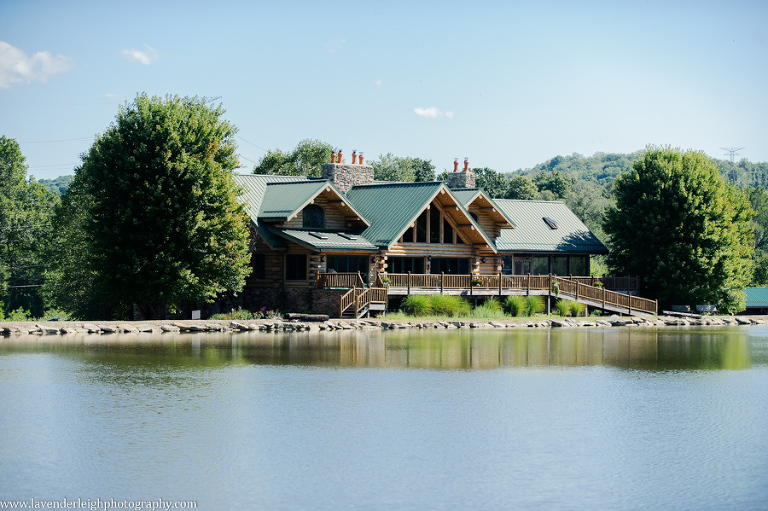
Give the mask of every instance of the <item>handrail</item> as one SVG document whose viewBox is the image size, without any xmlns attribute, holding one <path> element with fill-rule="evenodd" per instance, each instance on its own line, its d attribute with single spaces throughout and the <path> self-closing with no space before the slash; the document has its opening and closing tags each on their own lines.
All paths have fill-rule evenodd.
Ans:
<svg viewBox="0 0 768 511">
<path fill-rule="evenodd" d="M 352 304 L 356 303 L 356 288 L 352 288 L 340 298 L 339 313 L 339 317 L 342 317 L 344 313 Z"/>
<path fill-rule="evenodd" d="M 365 284 L 360 273 L 358 272 L 354 273 L 350 272 L 348 273 L 319 273 L 316 278 L 316 288 L 320 289 L 339 288 L 364 288 Z"/>
<path fill-rule="evenodd" d="M 385 275 L 390 279 L 391 288 L 407 288 L 409 293 L 414 289 L 426 289 L 438 291 L 476 289 L 486 291 L 498 289 L 500 295 L 504 289 L 551 292 L 553 282 L 558 282 L 559 292 L 579 300 L 588 300 L 604 307 L 609 306 L 627 311 L 630 315 L 633 311 L 655 314 L 659 311 L 657 301 L 614 291 L 585 283 L 586 277 L 559 277 L 548 275 L 512 275 L 490 274 L 457 275 L 435 274 L 389 274 Z M 340 300 L 340 316 L 354 303 L 356 317 L 369 303 L 386 303 L 387 290 L 381 282 L 381 275 L 376 275 L 375 287 L 365 288 L 358 273 L 320 274 L 317 281 L 319 285 L 330 287 L 346 287 L 350 289 Z M 481 281 L 479 285 L 472 286 L 472 280 Z M 630 279 L 622 276 L 616 279 Z"/>
</svg>

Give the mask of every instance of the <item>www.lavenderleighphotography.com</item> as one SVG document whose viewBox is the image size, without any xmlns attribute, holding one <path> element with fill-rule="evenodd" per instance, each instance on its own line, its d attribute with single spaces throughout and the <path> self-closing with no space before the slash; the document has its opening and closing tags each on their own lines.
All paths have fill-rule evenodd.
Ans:
<svg viewBox="0 0 768 511">
<path fill-rule="evenodd" d="M 768 502 L 768 198 L 767 6 L 762 3 L 602 2 L 390 2 L 385 4 L 227 1 L 220 3 L 73 3 L 7 1 L 0 9 L 0 509 L 422 510 L 765 509 Z"/>
</svg>

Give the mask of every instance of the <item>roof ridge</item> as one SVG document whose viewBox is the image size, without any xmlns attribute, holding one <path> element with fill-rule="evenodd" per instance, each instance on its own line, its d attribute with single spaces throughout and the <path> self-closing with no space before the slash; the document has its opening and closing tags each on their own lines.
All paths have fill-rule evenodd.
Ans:
<svg viewBox="0 0 768 511">
<path fill-rule="evenodd" d="M 441 181 L 412 182 L 387 181 L 385 182 L 369 183 L 365 184 L 355 185 L 349 189 L 356 188 L 378 187 L 387 186 L 412 186 L 416 185 L 419 186 L 441 184 L 445 184 Z"/>
</svg>

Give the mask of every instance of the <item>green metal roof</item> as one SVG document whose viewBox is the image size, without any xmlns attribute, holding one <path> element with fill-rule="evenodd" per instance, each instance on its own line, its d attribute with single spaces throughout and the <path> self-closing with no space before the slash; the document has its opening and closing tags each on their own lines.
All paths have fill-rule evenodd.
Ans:
<svg viewBox="0 0 768 511">
<path fill-rule="evenodd" d="M 496 199 L 494 203 L 516 224 L 516 229 L 503 229 L 496 243 L 498 250 L 508 252 L 545 252 L 607 254 L 608 250 L 562 201 L 541 201 Z M 549 218 L 555 221 L 557 229 L 551 228 L 543 218 Z"/>
<path fill-rule="evenodd" d="M 450 189 L 451 193 L 465 208 L 469 206 L 477 196 L 483 192 L 477 188 L 467 188 L 465 189 Z"/>
<path fill-rule="evenodd" d="M 286 220 L 298 210 L 302 209 L 318 194 L 326 187 L 331 186 L 328 181 L 320 180 L 301 182 L 268 182 L 258 215 L 260 220 Z"/>
<path fill-rule="evenodd" d="M 352 251 L 356 250 L 367 251 L 374 251 L 379 250 L 377 246 L 371 243 L 361 235 L 314 230 L 292 229 L 286 229 L 270 227 L 269 229 L 277 235 L 291 241 L 315 250 L 339 250 Z"/>
<path fill-rule="evenodd" d="M 346 192 L 346 196 L 354 206 L 370 223 L 370 227 L 363 231 L 362 236 L 379 246 L 389 246 L 399 238 L 413 220 L 436 195 L 443 185 L 439 182 L 426 182 L 424 183 L 396 183 L 355 186 Z"/>
<path fill-rule="evenodd" d="M 482 190 L 478 188 L 469 188 L 467 189 L 451 189 L 450 192 L 466 209 L 480 196 L 484 197 L 491 205 L 496 206 L 501 213 L 512 227 L 517 226 L 496 203 L 497 199 L 493 199 Z"/>
<path fill-rule="evenodd" d="M 768 307 L 768 288 L 764 287 L 755 287 L 751 288 L 745 288 L 746 296 L 746 307 L 752 308 L 761 307 Z"/>
<path fill-rule="evenodd" d="M 284 176 L 272 175 L 250 174 L 237 174 L 234 181 L 241 187 L 242 191 L 240 196 L 243 200 L 245 208 L 252 222 L 256 223 L 258 218 L 258 213 L 263 200 L 267 185 L 274 182 L 306 182 L 307 178 L 300 176 Z"/>
<path fill-rule="evenodd" d="M 279 182 L 285 183 L 290 182 L 297 183 L 306 182 L 307 178 L 300 176 L 287 176 L 252 174 L 236 174 L 235 181 L 241 188 L 241 193 L 240 197 L 244 204 L 247 213 L 251 221 L 257 228 L 267 244 L 274 248 L 284 247 L 285 243 L 270 231 L 264 228 L 264 225 L 258 220 L 258 215 L 267 187 L 268 183 Z"/>
</svg>

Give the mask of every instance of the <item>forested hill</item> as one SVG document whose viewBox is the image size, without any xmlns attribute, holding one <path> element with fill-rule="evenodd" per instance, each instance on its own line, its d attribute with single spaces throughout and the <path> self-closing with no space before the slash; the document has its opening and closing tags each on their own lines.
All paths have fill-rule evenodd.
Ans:
<svg viewBox="0 0 768 511">
<path fill-rule="evenodd" d="M 642 157 L 644 150 L 640 150 L 629 154 L 598 152 L 591 156 L 584 156 L 577 153 L 567 156 L 557 156 L 530 169 L 521 169 L 507 176 L 523 175 L 532 178 L 544 171 L 557 171 L 572 177 L 574 181 L 589 181 L 605 186 L 611 183 L 619 174 L 630 169 L 633 163 Z M 732 182 L 736 182 L 740 187 L 759 186 L 768 187 L 768 162 L 753 163 L 745 159 L 732 163 L 728 160 L 709 157 L 720 169 L 722 174 Z"/>
<path fill-rule="evenodd" d="M 545 171 L 558 171 L 571 177 L 575 181 L 587 181 L 606 187 L 621 173 L 630 169 L 633 163 L 641 157 L 645 150 L 642 150 L 627 154 L 598 152 L 591 156 L 584 156 L 577 153 L 567 156 L 557 156 L 530 169 L 520 169 L 507 175 L 508 179 L 515 176 L 526 176 L 532 179 L 537 175 Z M 745 159 L 736 162 L 732 165 L 730 161 L 712 158 L 716 163 L 724 176 L 737 183 L 740 187 L 759 186 L 768 187 L 768 162 L 753 163 Z M 66 175 L 51 179 L 41 179 L 37 181 L 54 193 L 61 195 L 65 192 L 74 176 Z"/>
<path fill-rule="evenodd" d="M 54 194 L 63 195 L 66 191 L 71 181 L 75 177 L 72 175 L 67 175 L 63 176 L 60 176 L 54 179 L 42 179 L 38 180 L 38 183 L 42 184 L 44 187 Z"/>
</svg>

